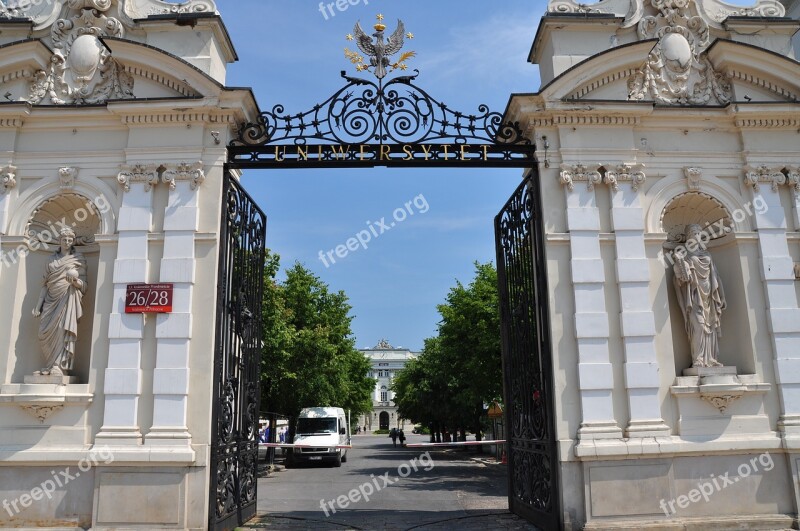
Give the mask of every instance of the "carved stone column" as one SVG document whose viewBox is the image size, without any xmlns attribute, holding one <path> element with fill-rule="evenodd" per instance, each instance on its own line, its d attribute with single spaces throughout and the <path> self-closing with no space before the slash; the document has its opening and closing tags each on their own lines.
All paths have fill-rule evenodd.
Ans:
<svg viewBox="0 0 800 531">
<path fill-rule="evenodd" d="M 105 400 L 103 425 L 96 438 L 97 444 L 118 445 L 137 445 L 142 443 L 142 436 L 139 424 L 138 407 L 141 394 L 142 378 L 141 362 L 144 319 L 141 314 L 124 314 L 127 284 L 146 283 L 148 278 L 148 237 L 152 222 L 152 188 L 158 181 L 156 165 L 123 166 L 117 180 L 125 191 L 119 213 L 117 258 L 114 264 L 114 306 L 109 321 L 109 349 L 104 388 Z"/>
<path fill-rule="evenodd" d="M 669 436 L 672 432 L 662 419 L 658 394 L 660 386 L 659 371 L 655 342 L 656 328 L 650 293 L 650 274 L 644 241 L 645 227 L 644 214 L 640 198 L 641 188 L 646 179 L 642 165 L 621 165 L 608 171 L 606 175 L 606 183 L 611 187 L 612 219 L 617 256 L 616 270 L 621 306 L 621 332 L 625 354 L 625 384 L 627 391 L 630 418 L 626 433 L 626 437 L 642 437 Z"/>
<path fill-rule="evenodd" d="M 613 403 L 613 370 L 610 362 L 609 341 L 609 321 L 604 294 L 605 277 L 600 247 L 600 218 L 595 196 L 595 185 L 601 182 L 599 165 L 561 164 L 560 182 L 564 185 L 567 213 L 567 227 L 570 234 L 571 270 L 575 308 L 575 332 L 578 351 L 578 364 L 582 417 L 582 422 L 578 431 L 578 439 L 622 438 L 622 431 L 614 418 Z"/>
<path fill-rule="evenodd" d="M 758 232 L 758 242 L 760 253 L 762 278 L 764 283 L 767 306 L 767 316 L 775 357 L 774 361 L 782 412 L 778 425 L 785 437 L 800 438 L 800 351 L 796 348 L 800 340 L 800 310 L 794 285 L 794 266 L 789 249 L 787 237 L 787 222 L 784 208 L 779 195 L 779 187 L 786 183 L 787 179 L 781 168 L 762 166 L 746 166 L 745 182 L 752 188 L 755 226 Z"/>
<path fill-rule="evenodd" d="M 199 226 L 198 187 L 205 179 L 202 162 L 192 164 L 168 165 L 163 174 L 164 182 L 170 186 L 169 198 L 164 220 L 164 254 L 161 262 L 160 283 L 174 283 L 173 313 L 158 315 L 156 328 L 157 346 L 157 355 L 153 378 L 154 407 L 153 416 L 153 426 L 145 438 L 146 444 L 152 444 L 187 447 L 192 443 L 187 423 L 187 410 L 190 378 L 189 359 L 192 334 L 192 321 L 191 314 L 193 289 L 195 281 L 195 235 Z"/>
</svg>

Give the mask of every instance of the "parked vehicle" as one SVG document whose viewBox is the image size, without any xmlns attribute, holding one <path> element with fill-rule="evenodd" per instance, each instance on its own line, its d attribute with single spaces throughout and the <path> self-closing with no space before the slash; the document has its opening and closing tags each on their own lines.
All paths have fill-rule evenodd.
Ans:
<svg viewBox="0 0 800 531">
<path fill-rule="evenodd" d="M 303 448 L 293 448 L 286 465 L 291 466 L 298 463 L 329 462 L 338 467 L 347 460 L 347 449 L 335 447 L 339 445 L 351 445 L 351 435 L 345 411 L 341 408 L 329 407 L 312 407 L 303 409 L 298 417 L 295 435 L 293 443 L 297 445 L 303 445 Z"/>
</svg>

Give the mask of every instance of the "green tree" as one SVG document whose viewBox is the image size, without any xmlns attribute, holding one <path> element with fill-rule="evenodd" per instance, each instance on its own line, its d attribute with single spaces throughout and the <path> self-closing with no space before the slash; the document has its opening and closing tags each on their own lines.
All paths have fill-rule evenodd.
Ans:
<svg viewBox="0 0 800 531">
<path fill-rule="evenodd" d="M 394 381 L 395 400 L 402 416 L 416 422 L 432 425 L 435 430 L 460 427 L 463 431 L 468 427 L 480 438 L 484 405 L 502 396 L 502 370 L 498 289 L 496 268 L 491 263 L 483 264 L 475 263 L 475 277 L 466 287 L 459 281 L 449 292 L 444 303 L 437 306 L 441 319 L 437 337 L 426 340 L 424 350 L 418 359 L 410 362 Z"/>
<path fill-rule="evenodd" d="M 350 305 L 344 291 L 332 292 L 322 280 L 298 263 L 286 271 L 286 280 L 280 284 L 275 280 L 279 267 L 279 258 L 275 255 L 269 255 L 265 272 L 267 284 L 265 291 L 263 316 L 266 335 L 262 360 L 262 406 L 264 410 L 278 412 L 296 419 L 302 407 L 321 406 L 341 407 L 350 411 L 353 418 L 371 409 L 371 392 L 375 381 L 367 376 L 371 366 L 367 359 L 356 349 L 351 327 Z"/>
<path fill-rule="evenodd" d="M 460 405 L 459 409 L 467 418 L 462 417 L 460 426 L 470 426 L 480 439 L 481 421 L 484 405 L 502 396 L 502 368 L 499 299 L 496 269 L 492 263 L 482 264 L 475 262 L 475 278 L 465 287 L 460 281 L 450 290 L 445 303 L 438 306 L 438 310 L 442 317 L 439 328 L 443 356 L 450 361 L 456 373 L 455 400 Z"/>
</svg>

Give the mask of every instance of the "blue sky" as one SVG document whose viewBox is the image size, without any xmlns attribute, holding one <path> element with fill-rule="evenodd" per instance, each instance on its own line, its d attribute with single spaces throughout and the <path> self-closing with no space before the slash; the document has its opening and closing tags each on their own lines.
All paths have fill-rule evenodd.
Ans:
<svg viewBox="0 0 800 531">
<path fill-rule="evenodd" d="M 474 261 L 495 261 L 493 218 L 522 179 L 520 170 L 405 170 L 380 168 L 357 170 L 292 170 L 246 171 L 242 182 L 268 215 L 268 246 L 280 255 L 284 269 L 297 260 L 312 270 L 334 289 L 346 291 L 353 307 L 353 329 L 358 347 L 371 347 L 384 337 L 394 345 L 419 350 L 425 338 L 435 335 L 438 321 L 437 308 L 457 279 L 467 283 L 472 277 Z M 421 71 L 417 84 L 454 109 L 475 113 L 480 103 L 502 112 L 512 92 L 535 92 L 539 86 L 538 70 L 526 61 L 545 2 L 527 0 L 503 0 L 499 2 L 440 0 L 363 0 L 325 19 L 316 0 L 218 0 L 218 6 L 241 59 L 229 68 L 228 86 L 252 86 L 262 110 L 282 103 L 289 114 L 307 110 L 326 99 L 344 84 L 338 73 L 344 69 L 356 74 L 342 52 L 345 46 L 355 47 L 344 39 L 359 19 L 364 27 L 372 26 L 378 13 L 384 14 L 390 33 L 399 17 L 416 37 L 403 48 L 419 54 L 408 65 Z M 327 268 L 317 254 L 330 251 L 383 217 L 391 221 L 394 210 L 419 197 L 412 216 L 357 251 Z"/>
</svg>

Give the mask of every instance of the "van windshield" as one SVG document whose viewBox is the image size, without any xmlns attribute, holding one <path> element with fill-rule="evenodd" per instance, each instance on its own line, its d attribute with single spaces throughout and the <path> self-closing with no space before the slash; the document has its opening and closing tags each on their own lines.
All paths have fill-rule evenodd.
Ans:
<svg viewBox="0 0 800 531">
<path fill-rule="evenodd" d="M 298 428 L 297 433 L 307 435 L 307 434 L 330 433 L 337 433 L 337 418 L 300 418 L 298 422 Z"/>
</svg>

